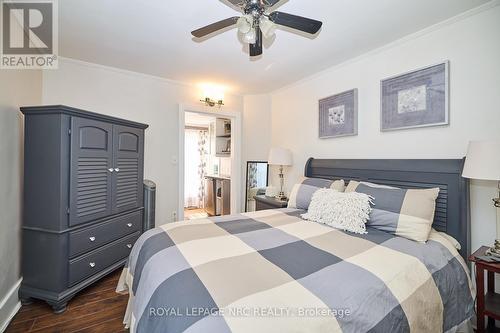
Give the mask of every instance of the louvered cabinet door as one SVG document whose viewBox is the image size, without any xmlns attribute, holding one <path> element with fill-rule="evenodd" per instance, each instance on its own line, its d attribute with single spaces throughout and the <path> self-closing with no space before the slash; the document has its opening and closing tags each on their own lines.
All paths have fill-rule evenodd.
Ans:
<svg viewBox="0 0 500 333">
<path fill-rule="evenodd" d="M 73 226 L 87 222 L 110 215 L 112 210 L 112 184 L 113 148 L 112 144 L 113 134 L 113 125 L 103 122 L 88 119 L 73 117 L 71 128 L 71 171 L 70 194 L 70 205 L 69 210 L 70 214 L 69 225 Z"/>
<path fill-rule="evenodd" d="M 144 132 L 139 129 L 116 125 L 115 124 L 113 132 L 114 162 L 115 171 L 113 177 L 112 195 L 113 197 L 113 212 L 114 214 L 143 206 L 143 158 Z"/>
</svg>

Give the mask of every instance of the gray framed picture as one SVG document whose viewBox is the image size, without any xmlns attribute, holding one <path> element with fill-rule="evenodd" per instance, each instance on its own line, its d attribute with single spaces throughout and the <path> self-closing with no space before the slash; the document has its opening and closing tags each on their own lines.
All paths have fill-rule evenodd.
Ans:
<svg viewBox="0 0 500 333">
<path fill-rule="evenodd" d="M 381 81 L 381 131 L 389 131 L 403 129 L 435 126 L 449 125 L 449 62 L 447 61 L 442 63 L 386 79 Z"/>
<path fill-rule="evenodd" d="M 319 138 L 322 139 L 358 135 L 358 92 L 356 88 L 348 91 L 319 100 Z"/>
</svg>

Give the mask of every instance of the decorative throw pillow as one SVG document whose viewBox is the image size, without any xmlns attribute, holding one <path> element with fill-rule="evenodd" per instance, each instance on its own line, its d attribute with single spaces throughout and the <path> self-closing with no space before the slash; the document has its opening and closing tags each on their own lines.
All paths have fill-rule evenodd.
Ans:
<svg viewBox="0 0 500 333">
<path fill-rule="evenodd" d="M 328 188 L 336 190 L 339 192 L 344 192 L 345 188 L 345 182 L 342 180 L 332 180 L 316 178 L 303 178 L 299 183 L 295 184 L 291 192 L 288 204 L 288 208 L 295 208 L 307 210 L 314 194 L 318 189 L 324 188 Z"/>
<path fill-rule="evenodd" d="M 427 242 L 433 223 L 436 204 L 436 200 L 439 194 L 440 188 L 422 189 L 404 189 L 373 184 L 351 181 L 346 189 L 346 193 L 355 192 L 367 194 L 373 198 L 375 204 L 371 212 L 367 225 L 371 227 L 403 237 L 420 242 Z"/>
<path fill-rule="evenodd" d="M 369 217 L 371 206 L 371 199 L 369 195 L 354 192 L 348 193 L 342 193 L 332 189 L 319 189 L 314 194 L 307 213 L 302 215 L 304 219 L 328 225 L 335 228 L 360 234 L 366 234 L 366 229 L 365 225 Z"/>
</svg>

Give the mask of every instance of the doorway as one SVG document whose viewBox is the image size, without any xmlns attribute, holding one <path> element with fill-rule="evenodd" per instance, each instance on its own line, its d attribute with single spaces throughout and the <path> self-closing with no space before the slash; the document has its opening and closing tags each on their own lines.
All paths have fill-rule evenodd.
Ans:
<svg viewBox="0 0 500 333">
<path fill-rule="evenodd" d="M 184 137 L 184 218 L 188 220 L 194 219 L 205 218 L 209 216 L 206 205 L 208 201 L 206 183 L 206 177 L 212 170 L 214 162 L 211 155 L 210 132 L 211 124 L 216 121 L 215 117 L 202 115 L 190 112 L 186 112 L 185 116 Z"/>
<path fill-rule="evenodd" d="M 179 112 L 179 194 L 178 220 L 189 220 L 237 213 L 241 211 L 241 116 L 239 112 L 223 111 L 219 109 L 210 109 L 202 107 L 188 107 L 180 105 Z"/>
</svg>

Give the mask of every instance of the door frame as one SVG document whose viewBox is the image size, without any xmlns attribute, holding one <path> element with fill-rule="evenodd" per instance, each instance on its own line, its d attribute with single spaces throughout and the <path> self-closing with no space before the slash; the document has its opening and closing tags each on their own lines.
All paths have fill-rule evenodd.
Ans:
<svg viewBox="0 0 500 333">
<path fill-rule="evenodd" d="M 236 111 L 220 108 L 222 109 L 205 107 L 201 105 L 197 106 L 191 105 L 179 104 L 179 131 L 178 136 L 179 140 L 178 155 L 178 177 L 179 181 L 178 186 L 178 198 L 177 221 L 184 221 L 184 190 L 185 140 L 185 113 L 190 112 L 215 117 L 222 117 L 231 119 L 232 123 L 231 152 L 231 198 L 230 202 L 231 210 L 231 214 L 241 213 L 241 196 L 241 186 L 242 178 L 241 174 L 242 148 L 242 117 L 240 111 Z"/>
</svg>

